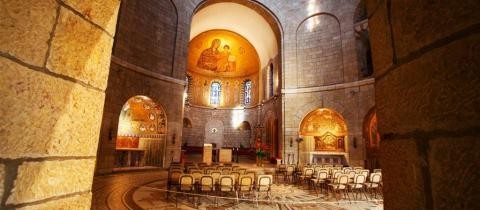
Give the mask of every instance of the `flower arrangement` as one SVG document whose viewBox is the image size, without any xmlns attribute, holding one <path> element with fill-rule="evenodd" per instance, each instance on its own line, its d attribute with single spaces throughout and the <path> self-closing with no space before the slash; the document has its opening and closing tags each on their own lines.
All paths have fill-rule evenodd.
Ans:
<svg viewBox="0 0 480 210">
<path fill-rule="evenodd" d="M 256 150 L 257 161 L 257 165 L 262 165 L 263 158 L 267 156 L 268 154 L 268 145 L 263 143 L 262 143 L 260 139 L 257 139 L 255 146 Z"/>
</svg>

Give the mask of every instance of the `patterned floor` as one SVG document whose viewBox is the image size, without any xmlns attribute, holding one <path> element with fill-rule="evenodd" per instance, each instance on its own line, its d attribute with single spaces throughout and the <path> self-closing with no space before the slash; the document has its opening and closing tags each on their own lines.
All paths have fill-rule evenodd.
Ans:
<svg viewBox="0 0 480 210">
<path fill-rule="evenodd" d="M 264 195 L 260 195 L 260 200 L 264 200 L 269 202 L 260 202 L 258 204 L 254 200 L 254 195 L 245 195 L 245 199 L 237 203 L 234 195 L 230 195 L 231 198 L 225 199 L 219 198 L 215 206 L 213 197 L 196 197 L 194 203 L 193 196 L 189 195 L 179 195 L 177 200 L 173 193 L 167 200 L 166 191 L 166 183 L 167 171 L 158 171 L 138 172 L 131 172 L 106 176 L 96 177 L 94 180 L 92 209 L 201 209 L 206 209 L 210 210 L 217 209 L 253 209 L 278 210 L 289 209 L 329 209 L 376 210 L 383 209 L 383 201 L 378 199 L 366 201 L 365 199 L 358 201 L 350 201 L 343 199 L 337 202 L 332 194 L 328 195 L 320 194 L 319 196 L 312 190 L 304 189 L 294 185 L 276 184 L 272 185 L 272 197 L 271 201 Z"/>
</svg>

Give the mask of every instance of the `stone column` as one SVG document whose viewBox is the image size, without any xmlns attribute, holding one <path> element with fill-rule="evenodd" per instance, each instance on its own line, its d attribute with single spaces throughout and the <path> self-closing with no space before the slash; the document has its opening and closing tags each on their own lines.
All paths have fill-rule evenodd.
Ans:
<svg viewBox="0 0 480 210">
<path fill-rule="evenodd" d="M 1 202 L 0 209 L 90 209 L 91 199 L 91 190 L 104 98 L 118 9 L 120 0 L 7 0 L 0 2 L 0 96 L 0 126 L 0 194 Z"/>
<path fill-rule="evenodd" d="M 375 87 L 378 122 L 382 138 L 380 146 L 380 163 L 384 177 L 385 209 L 479 209 L 480 177 L 478 170 L 480 163 L 480 114 L 479 110 L 480 94 L 480 6 L 479 0 L 449 1 L 405 1 L 387 0 L 383 1 L 369 0 L 367 4 L 376 83 Z"/>
</svg>

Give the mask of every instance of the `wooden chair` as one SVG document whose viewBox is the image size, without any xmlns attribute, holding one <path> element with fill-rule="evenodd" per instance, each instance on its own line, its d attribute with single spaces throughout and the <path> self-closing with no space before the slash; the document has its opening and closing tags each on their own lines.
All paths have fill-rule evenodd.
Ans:
<svg viewBox="0 0 480 210">
<path fill-rule="evenodd" d="M 349 189 L 352 193 L 355 192 L 355 200 L 357 200 L 358 193 L 360 193 L 360 197 L 361 197 L 361 193 L 363 193 L 368 201 L 368 198 L 365 192 L 365 187 L 364 185 L 366 181 L 366 176 L 362 174 L 356 174 L 354 178 L 354 179 L 353 183 L 349 184 L 348 185 Z"/>
<path fill-rule="evenodd" d="M 350 198 L 347 191 L 347 185 L 349 180 L 348 175 L 344 174 L 340 174 L 334 182 L 330 184 L 328 184 L 329 188 L 331 188 L 335 198 L 338 202 L 337 193 L 343 192 L 344 197 L 348 197 L 349 201 L 350 199 Z"/>
</svg>

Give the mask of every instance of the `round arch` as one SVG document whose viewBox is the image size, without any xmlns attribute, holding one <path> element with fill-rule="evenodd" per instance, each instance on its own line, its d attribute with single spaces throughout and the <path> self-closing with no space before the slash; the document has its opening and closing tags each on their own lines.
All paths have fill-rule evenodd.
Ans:
<svg viewBox="0 0 480 210">
<path fill-rule="evenodd" d="M 349 159 L 348 152 L 348 134 L 347 123 L 341 114 L 332 109 L 326 108 L 317 108 L 306 115 L 302 120 L 299 127 L 299 134 L 303 142 L 299 142 L 299 146 L 298 150 L 300 159 L 304 159 L 303 162 L 308 162 L 340 164 L 348 164 Z"/>
<path fill-rule="evenodd" d="M 164 162 L 167 126 L 167 116 L 163 106 L 155 102 L 149 97 L 141 95 L 130 97 L 123 106 L 119 114 L 119 120 L 117 134 L 115 141 L 115 167 L 132 167 L 155 166 L 163 167 Z"/>
</svg>

